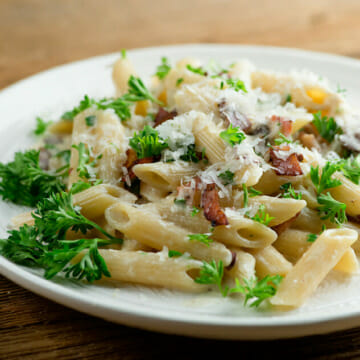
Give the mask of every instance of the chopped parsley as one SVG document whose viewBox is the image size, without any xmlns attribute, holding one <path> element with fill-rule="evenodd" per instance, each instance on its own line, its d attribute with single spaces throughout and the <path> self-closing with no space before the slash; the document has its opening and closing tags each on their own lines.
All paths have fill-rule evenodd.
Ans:
<svg viewBox="0 0 360 360">
<path fill-rule="evenodd" d="M 122 59 L 126 59 L 127 58 L 127 54 L 126 49 L 122 49 L 121 52 L 121 57 Z"/>
<path fill-rule="evenodd" d="M 227 170 L 224 172 L 219 174 L 218 176 L 222 181 L 223 185 L 226 186 L 230 184 L 233 184 L 234 180 L 234 178 L 235 174 L 229 170 Z"/>
<path fill-rule="evenodd" d="M 243 132 L 242 133 L 238 127 L 233 127 L 231 123 L 227 130 L 223 131 L 220 133 L 220 137 L 226 142 L 233 147 L 234 146 L 237 144 L 239 144 L 246 138 Z"/>
<path fill-rule="evenodd" d="M 158 133 L 155 129 L 147 125 L 143 129 L 137 133 L 134 133 L 134 136 L 130 139 L 129 144 L 132 148 L 136 151 L 138 159 L 146 158 L 147 157 L 156 156 L 160 155 L 162 151 L 168 147 L 167 141 L 161 138 Z"/>
<path fill-rule="evenodd" d="M 293 141 L 285 136 L 285 135 L 280 132 L 279 133 L 279 138 L 276 138 L 274 141 L 275 145 L 280 145 L 284 143 L 287 143 L 288 144 L 292 142 Z"/>
<path fill-rule="evenodd" d="M 155 75 L 161 80 L 165 78 L 171 69 L 171 67 L 166 57 L 162 57 L 161 59 L 161 63 L 157 68 L 156 74 Z"/>
<path fill-rule="evenodd" d="M 188 64 L 187 63 L 186 67 L 188 70 L 196 74 L 203 76 L 207 76 L 207 72 L 201 67 L 193 67 L 192 65 Z"/>
<path fill-rule="evenodd" d="M 231 88 L 237 92 L 241 90 L 242 91 L 245 93 L 247 93 L 247 90 L 243 81 L 237 79 L 233 79 L 231 78 L 226 80 L 227 85 Z"/>
<path fill-rule="evenodd" d="M 197 163 L 200 161 L 199 156 L 195 149 L 195 144 L 191 144 L 186 148 L 186 152 L 182 155 L 181 154 L 180 159 L 184 161 Z"/>
<path fill-rule="evenodd" d="M 312 122 L 316 128 L 322 138 L 326 140 L 329 144 L 330 143 L 334 140 L 336 134 L 341 134 L 342 132 L 341 128 L 338 126 L 333 117 L 328 118 L 327 116 L 322 116 L 321 112 L 320 111 L 314 114 L 313 115 L 313 120 Z"/>
<path fill-rule="evenodd" d="M 168 253 L 168 257 L 170 258 L 175 257 L 179 257 L 183 255 L 181 252 L 174 250 L 169 250 Z"/>
<path fill-rule="evenodd" d="M 89 127 L 94 125 L 96 120 L 96 116 L 94 115 L 90 115 L 92 116 L 87 116 L 85 119 L 86 125 L 89 126 Z"/>
<path fill-rule="evenodd" d="M 211 243 L 214 241 L 208 236 L 210 235 L 204 234 L 191 234 L 187 236 L 190 241 L 197 241 L 203 243 L 208 246 L 210 246 L 210 242 Z"/>
<path fill-rule="evenodd" d="M 257 213 L 252 217 L 253 220 L 258 222 L 266 226 L 268 226 L 271 221 L 272 219 L 273 221 L 274 217 L 272 217 L 267 213 L 266 212 L 266 208 L 264 204 L 261 204 L 258 209 Z"/>
<path fill-rule="evenodd" d="M 284 191 L 282 195 L 283 198 L 292 198 L 297 200 L 301 200 L 302 198 L 302 193 L 300 192 L 295 192 L 294 188 L 293 188 L 291 183 L 286 183 L 282 185 L 281 184 L 280 189 Z"/>
<path fill-rule="evenodd" d="M 90 169 L 95 167 L 97 163 L 97 160 L 101 159 L 102 155 L 102 153 L 93 160 L 91 158 L 90 150 L 86 147 L 84 143 L 83 144 L 82 142 L 77 145 L 73 145 L 72 147 L 76 149 L 78 152 L 78 165 L 77 169 L 76 169 L 80 178 L 86 179 L 90 179 L 91 177 L 91 171 Z"/>
<path fill-rule="evenodd" d="M 330 178 L 335 172 L 339 170 L 339 165 L 333 163 L 327 162 L 325 166 L 322 169 L 321 176 L 319 173 L 319 165 L 315 168 L 311 166 L 310 171 L 310 177 L 313 183 L 318 194 L 322 193 L 323 191 L 331 188 L 336 187 L 342 184 L 340 180 Z"/>
<path fill-rule="evenodd" d="M 185 80 L 182 78 L 178 78 L 176 81 L 176 86 L 178 86 Z"/>
<path fill-rule="evenodd" d="M 252 197 L 258 196 L 262 195 L 262 192 L 257 190 L 252 187 L 249 187 L 248 190 L 249 196 Z"/>
<path fill-rule="evenodd" d="M 200 211 L 200 209 L 194 206 L 193 207 L 191 212 L 191 216 L 193 217 L 199 213 Z"/>
<path fill-rule="evenodd" d="M 52 124 L 52 121 L 47 121 L 49 122 L 44 121 L 42 118 L 38 117 L 36 119 L 36 127 L 34 131 L 34 134 L 40 136 L 38 135 L 43 135 L 46 131 L 48 127 L 48 126 Z"/>
<path fill-rule="evenodd" d="M 17 152 L 13 161 L 6 164 L 0 163 L 0 194 L 4 200 L 8 200 L 14 203 L 33 207 L 42 199 L 48 196 L 53 192 L 58 192 L 65 189 L 65 184 L 60 180 L 65 174 L 56 174 L 45 171 L 39 166 L 39 157 L 40 151 L 33 150 L 29 150 L 25 152 Z"/>
<path fill-rule="evenodd" d="M 85 95 L 83 100 L 81 100 L 79 106 L 75 107 L 70 111 L 65 112 L 62 116 L 62 119 L 71 121 L 80 113 L 85 110 L 89 108 L 93 105 L 95 104 L 95 100 L 89 98 L 88 95 Z"/>
<path fill-rule="evenodd" d="M 322 205 L 317 208 L 320 214 L 320 219 L 324 220 L 328 219 L 332 222 L 341 225 L 347 221 L 346 212 L 345 213 L 346 208 L 346 204 L 345 204 L 334 199 L 329 192 L 326 194 L 320 194 L 317 199 L 319 204 Z"/>
<path fill-rule="evenodd" d="M 285 103 L 291 102 L 292 101 L 292 97 L 291 94 L 288 94 L 285 100 Z"/>
<path fill-rule="evenodd" d="M 242 184 L 243 194 L 243 207 L 246 208 L 248 207 L 248 199 L 249 195 L 247 187 L 245 183 Z"/>
<path fill-rule="evenodd" d="M 317 240 L 318 235 L 316 234 L 311 233 L 307 235 L 307 242 L 315 242 L 316 238 Z"/>
<path fill-rule="evenodd" d="M 186 200 L 184 199 L 174 199 L 174 204 L 179 205 L 186 205 Z"/>
</svg>

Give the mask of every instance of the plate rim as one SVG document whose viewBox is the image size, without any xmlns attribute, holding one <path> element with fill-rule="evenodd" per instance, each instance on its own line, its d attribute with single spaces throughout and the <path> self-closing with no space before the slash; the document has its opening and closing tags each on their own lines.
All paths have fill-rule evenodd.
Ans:
<svg viewBox="0 0 360 360">
<path fill-rule="evenodd" d="M 30 291 L 76 310 L 100 317 L 111 321 L 162 332 L 212 338 L 235 339 L 267 339 L 297 337 L 309 334 L 309 328 L 317 324 L 318 329 L 311 329 L 313 335 L 353 327 L 360 324 L 360 311 L 349 310 L 339 313 L 317 316 L 313 313 L 309 319 L 292 319 L 288 317 L 273 319 L 269 317 L 249 318 L 243 317 L 227 318 L 211 315 L 207 317 L 202 314 L 191 313 L 184 317 L 184 312 L 180 311 L 181 316 L 177 316 L 176 310 L 154 311 L 147 313 L 143 306 L 126 302 L 117 308 L 98 303 L 90 298 L 86 299 L 84 295 L 78 293 L 74 290 L 44 279 L 30 272 L 0 256 L 0 274 Z M 360 60 L 341 55 L 305 50 L 294 48 L 254 45 L 224 44 L 193 44 L 168 45 L 132 49 L 127 51 L 130 55 L 138 53 L 160 51 L 169 52 L 169 50 L 177 52 L 183 49 L 188 52 L 193 48 L 200 49 L 206 53 L 209 49 L 216 50 L 236 48 L 245 52 L 260 53 L 284 54 L 289 56 L 289 52 L 296 57 L 314 57 L 322 61 L 336 62 L 338 64 L 360 68 Z M 18 81 L 0 90 L 0 98 L 37 79 L 62 70 L 89 62 L 103 61 L 113 58 L 119 54 L 115 52 L 62 64 L 35 74 Z M 109 316 L 117 313 L 118 318 L 114 319 Z M 180 326 L 174 329 L 170 326 L 175 323 Z M 202 333 L 194 334 L 195 329 L 199 329 Z M 221 329 L 225 330 L 223 334 L 217 333 Z M 270 334 L 267 332 L 270 328 L 274 331 Z M 140 326 L 139 321 L 145 321 Z M 85 309 L 80 307 L 85 305 Z"/>
</svg>

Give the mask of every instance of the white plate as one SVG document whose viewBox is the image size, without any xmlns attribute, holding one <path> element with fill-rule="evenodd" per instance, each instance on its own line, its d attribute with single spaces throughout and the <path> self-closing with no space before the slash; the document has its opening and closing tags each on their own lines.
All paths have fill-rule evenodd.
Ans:
<svg viewBox="0 0 360 360">
<path fill-rule="evenodd" d="M 179 294 L 170 291 L 122 285 L 118 288 L 90 285 L 62 280 L 50 281 L 44 280 L 39 273 L 16 265 L 0 257 L 0 273 L 25 288 L 71 308 L 118 323 L 169 333 L 227 339 L 267 339 L 291 337 L 323 333 L 352 327 L 360 325 L 360 294 L 359 277 L 343 278 L 332 274 L 303 308 L 290 312 L 260 311 L 245 309 L 239 301 L 232 299 L 223 299 L 218 294 L 193 295 Z M 0 92 L 0 161 L 8 161 L 16 150 L 28 148 L 35 140 L 30 134 L 36 116 L 40 115 L 47 119 L 55 119 L 64 111 L 74 106 L 86 94 L 96 97 L 111 96 L 114 90 L 111 80 L 111 66 L 119 54 L 111 54 L 62 66 L 28 78 Z M 167 55 L 172 61 L 190 55 L 206 60 L 215 59 L 226 64 L 240 58 L 248 58 L 260 67 L 281 70 L 299 69 L 306 68 L 329 78 L 348 90 L 350 100 L 354 101 L 359 95 L 360 61 L 332 55 L 280 48 L 224 45 L 186 45 L 132 50 L 129 54 L 141 76 L 145 77 L 153 73 L 161 56 Z M 4 235 L 10 217 L 22 211 L 18 207 L 0 201 L 0 237 Z"/>
</svg>

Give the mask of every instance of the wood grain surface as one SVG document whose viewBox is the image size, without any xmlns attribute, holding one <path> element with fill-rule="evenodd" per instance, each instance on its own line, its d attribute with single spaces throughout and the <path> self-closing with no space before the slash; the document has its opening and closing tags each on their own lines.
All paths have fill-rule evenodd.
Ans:
<svg viewBox="0 0 360 360">
<path fill-rule="evenodd" d="M 259 44 L 294 47 L 342 54 L 360 58 L 360 0 L 291 0 L 182 0 L 176 1 L 165 0 L 0 0 L 0 89 L 20 79 L 56 65 L 100 54 L 138 47 L 183 43 L 228 43 Z M 148 332 L 117 325 L 76 312 L 37 296 L 0 277 L 0 359 L 71 359 L 75 358 L 94 359 L 116 358 L 121 359 L 179 359 L 194 358 L 195 351 L 200 351 L 203 358 L 232 356 L 247 359 L 273 358 L 330 359 L 360 358 L 360 328 L 329 335 L 282 341 L 260 342 L 230 342 L 193 339 Z"/>
</svg>

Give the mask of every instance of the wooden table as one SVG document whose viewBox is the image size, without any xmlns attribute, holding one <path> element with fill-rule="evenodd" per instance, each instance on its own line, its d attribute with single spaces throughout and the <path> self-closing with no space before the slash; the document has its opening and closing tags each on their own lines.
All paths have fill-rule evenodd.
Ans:
<svg viewBox="0 0 360 360">
<path fill-rule="evenodd" d="M 302 0 L 222 0 L 147 1 L 143 0 L 0 0 L 0 89 L 20 79 L 56 65 L 100 54 L 117 51 L 121 49 L 175 43 L 229 43 L 260 44 L 295 47 L 337 53 L 360 58 L 360 2 L 356 0 L 337 1 L 333 0 L 306 1 Z M 191 358 L 197 348 L 205 355 L 215 354 L 220 357 L 229 354 L 243 358 L 277 357 L 302 358 L 350 358 L 360 357 L 360 328 L 335 334 L 291 340 L 256 343 L 248 342 L 224 342 L 177 337 L 138 330 L 109 323 L 68 309 L 35 295 L 0 277 L 0 358 L 15 359 L 30 359 L 115 358 L 128 359 Z"/>
</svg>

